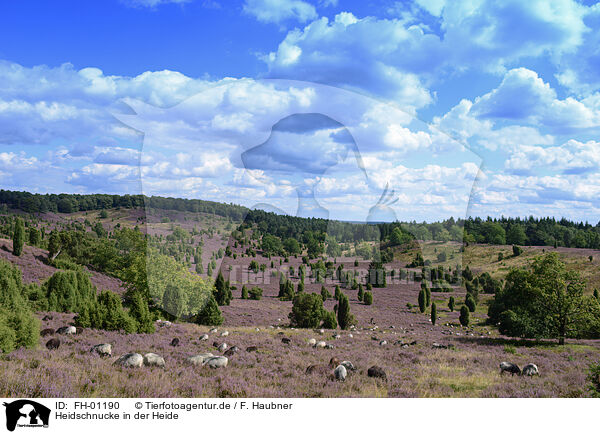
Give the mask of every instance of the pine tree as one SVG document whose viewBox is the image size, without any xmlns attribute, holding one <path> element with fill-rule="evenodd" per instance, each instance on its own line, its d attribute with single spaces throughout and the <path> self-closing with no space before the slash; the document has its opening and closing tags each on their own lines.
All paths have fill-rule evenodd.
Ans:
<svg viewBox="0 0 600 434">
<path fill-rule="evenodd" d="M 222 324 L 224 319 L 217 303 L 213 295 L 210 295 L 204 308 L 196 315 L 195 320 L 196 323 L 202 325 L 217 326 Z"/>
<path fill-rule="evenodd" d="M 353 325 L 355 321 L 353 316 L 350 312 L 350 307 L 348 298 L 345 294 L 340 294 L 337 311 L 337 315 L 338 323 L 341 329 L 344 330 L 348 329 L 352 325 Z"/>
<path fill-rule="evenodd" d="M 246 286 L 244 285 L 242 286 L 241 295 L 241 299 L 248 299 L 248 290 Z"/>
<path fill-rule="evenodd" d="M 138 290 L 132 294 L 129 315 L 137 322 L 137 333 L 154 333 L 155 329 L 151 314 L 150 313 L 147 302 Z"/>
<path fill-rule="evenodd" d="M 215 283 L 215 299 L 219 306 L 229 305 L 232 297 L 231 291 L 229 287 L 229 282 L 226 282 L 220 270 Z"/>
<path fill-rule="evenodd" d="M 431 321 L 432 325 L 434 325 L 436 324 L 437 316 L 437 307 L 435 302 L 432 302 L 431 309 Z"/>
<path fill-rule="evenodd" d="M 475 300 L 472 295 L 468 293 L 466 296 L 465 303 L 470 312 L 475 312 L 476 308 L 476 305 Z"/>
<path fill-rule="evenodd" d="M 359 285 L 358 294 L 358 299 L 359 301 L 363 301 L 364 293 L 363 289 L 362 284 Z"/>
<path fill-rule="evenodd" d="M 373 302 L 373 293 L 371 292 L 367 292 L 363 294 L 363 301 L 365 305 L 371 305 Z"/>
<path fill-rule="evenodd" d="M 470 316 L 468 307 L 463 305 L 461 308 L 460 313 L 459 320 L 461 324 L 466 328 L 469 324 L 470 320 L 469 316 Z"/>
<path fill-rule="evenodd" d="M 453 296 L 452 296 L 449 298 L 448 307 L 452 313 L 453 312 L 455 307 L 455 300 Z"/>
<path fill-rule="evenodd" d="M 15 226 L 12 239 L 13 243 L 13 254 L 16 256 L 21 256 L 25 240 L 25 229 L 23 220 L 20 218 L 16 218 Z"/>
<path fill-rule="evenodd" d="M 426 294 L 424 289 L 421 289 L 419 292 L 418 297 L 418 301 L 419 309 L 421 313 L 424 313 L 426 309 Z"/>
</svg>

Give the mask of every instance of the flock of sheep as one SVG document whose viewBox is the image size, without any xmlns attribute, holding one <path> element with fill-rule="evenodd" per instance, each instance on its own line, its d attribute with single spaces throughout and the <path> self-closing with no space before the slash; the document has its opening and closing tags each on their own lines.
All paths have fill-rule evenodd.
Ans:
<svg viewBox="0 0 600 434">
<path fill-rule="evenodd" d="M 222 355 L 218 355 L 208 352 L 191 356 L 185 360 L 193 366 L 205 366 L 214 369 L 227 367 L 229 358 L 241 350 L 236 346 L 229 347 L 226 342 L 220 343 L 214 341 L 213 345 Z M 351 361 L 345 360 L 341 361 L 336 357 L 332 357 L 327 365 L 309 365 L 304 372 L 308 375 L 317 374 L 328 375 L 328 379 L 344 382 L 349 374 L 357 370 Z M 122 355 L 114 363 L 114 365 L 131 368 L 144 366 L 165 368 L 165 359 L 158 354 L 150 353 L 142 354 L 133 352 Z M 529 363 L 521 370 L 517 364 L 506 362 L 500 362 L 500 375 L 507 373 L 528 376 L 539 375 L 539 369 L 535 364 Z M 56 329 L 45 329 L 40 332 L 43 337 L 54 334 L 71 335 L 82 332 L 73 326 L 66 326 Z M 108 343 L 101 343 L 93 346 L 89 351 L 103 357 L 112 357 L 112 345 Z M 367 369 L 367 376 L 386 380 L 387 376 L 384 369 L 375 365 Z M 311 338 L 307 341 L 307 345 L 317 348 L 333 348 L 333 344 Z M 46 347 L 50 350 L 57 349 L 60 345 L 60 340 L 57 336 L 46 341 Z M 171 327 L 171 322 L 158 320 L 156 324 L 160 327 Z M 170 346 L 180 346 L 180 340 L 176 337 L 171 340 Z M 210 338 L 208 334 L 204 334 L 199 337 L 199 341 L 206 341 Z M 254 352 L 259 349 L 255 346 L 248 346 L 246 352 Z M 434 343 L 432 348 L 449 348 L 449 346 Z M 284 336 L 281 340 L 283 344 L 290 344 L 291 340 Z M 222 331 L 218 336 L 225 337 L 229 336 L 229 331 Z M 215 334 L 219 331 L 214 327 L 209 333 Z M 386 345 L 387 341 L 381 341 L 379 345 Z M 413 345 L 416 341 L 409 344 L 401 343 L 406 346 Z M 333 337 L 337 339 L 342 336 L 334 335 Z M 278 333 L 283 336 L 283 331 Z"/>
</svg>

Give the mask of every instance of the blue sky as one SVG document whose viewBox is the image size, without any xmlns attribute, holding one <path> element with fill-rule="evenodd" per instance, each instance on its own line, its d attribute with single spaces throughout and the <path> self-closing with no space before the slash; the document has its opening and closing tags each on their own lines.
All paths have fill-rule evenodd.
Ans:
<svg viewBox="0 0 600 434">
<path fill-rule="evenodd" d="M 565 0 L 543 1 L 427 0 L 405 1 L 295 0 L 148 0 L 24 1 L 0 3 L 0 188 L 41 192 L 139 193 L 194 197 L 253 206 L 260 202 L 292 214 L 320 215 L 353 220 L 368 220 L 383 214 L 388 219 L 425 220 L 472 215 L 546 215 L 598 222 L 600 151 L 600 3 Z M 376 205 L 387 185 L 399 201 L 379 209 Z"/>
</svg>

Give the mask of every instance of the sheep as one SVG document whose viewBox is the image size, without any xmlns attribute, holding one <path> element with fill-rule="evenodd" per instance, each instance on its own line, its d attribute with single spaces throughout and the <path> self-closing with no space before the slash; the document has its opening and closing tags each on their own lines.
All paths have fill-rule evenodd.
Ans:
<svg viewBox="0 0 600 434">
<path fill-rule="evenodd" d="M 314 346 L 317 348 L 325 348 L 327 344 L 326 343 L 325 341 L 321 341 L 317 342 Z"/>
<path fill-rule="evenodd" d="M 60 340 L 57 338 L 53 338 L 49 340 L 48 340 L 45 345 L 48 350 L 51 350 L 58 349 L 60 345 Z"/>
<path fill-rule="evenodd" d="M 228 363 L 228 358 L 223 356 L 214 356 L 216 357 L 211 357 L 204 360 L 203 365 L 205 365 L 212 369 L 218 369 L 216 368 L 226 367 Z"/>
<path fill-rule="evenodd" d="M 353 362 L 347 361 L 341 361 L 343 362 L 339 363 L 345 367 L 347 371 L 356 371 L 356 369 L 352 363 Z"/>
<path fill-rule="evenodd" d="M 61 327 L 58 329 L 56 331 L 57 334 L 76 334 L 77 332 L 76 328 L 73 326 L 63 326 L 65 327 Z"/>
<path fill-rule="evenodd" d="M 138 353 L 127 353 L 118 358 L 113 364 L 125 367 L 142 367 L 144 359 L 142 355 Z"/>
<path fill-rule="evenodd" d="M 226 343 L 222 343 L 222 344 L 218 346 L 218 350 L 221 352 L 223 352 L 227 350 L 228 346 Z"/>
<path fill-rule="evenodd" d="M 180 339 L 176 337 L 174 338 L 173 338 L 170 344 L 170 345 L 175 347 L 180 345 Z"/>
<path fill-rule="evenodd" d="M 254 352 L 258 351 L 258 347 L 256 346 L 250 346 L 246 348 L 246 351 L 249 352 Z"/>
<path fill-rule="evenodd" d="M 381 346 L 383 346 L 387 345 L 387 341 L 385 340 L 383 340 L 379 342 L 380 347 Z"/>
<path fill-rule="evenodd" d="M 218 329 L 217 328 L 213 328 L 209 330 L 209 333 L 217 333 Z"/>
<path fill-rule="evenodd" d="M 290 344 L 291 342 L 291 340 L 289 338 L 285 337 L 281 339 L 282 343 L 286 344 Z"/>
<path fill-rule="evenodd" d="M 307 341 L 308 345 L 313 346 L 315 346 L 317 342 L 316 339 L 312 338 Z"/>
<path fill-rule="evenodd" d="M 206 359 L 214 357 L 215 356 L 211 353 L 205 353 L 193 356 L 187 358 L 188 363 L 189 363 L 195 366 L 202 365 Z"/>
<path fill-rule="evenodd" d="M 239 351 L 239 348 L 237 346 L 233 346 L 226 351 L 225 350 L 224 356 L 229 357 L 230 357 L 235 354 Z"/>
<path fill-rule="evenodd" d="M 507 362 L 501 362 L 499 365 L 500 369 L 500 373 L 502 376 L 504 372 L 509 372 L 513 376 L 515 375 L 513 374 L 521 375 L 521 371 L 519 367 L 515 364 Z"/>
<path fill-rule="evenodd" d="M 164 358 L 154 353 L 146 353 L 143 357 L 143 364 L 146 366 L 154 366 L 164 368 L 165 366 L 165 362 Z"/>
<path fill-rule="evenodd" d="M 338 358 L 334 356 L 334 357 L 331 358 L 329 362 L 329 366 L 333 368 L 341 364 Z"/>
<path fill-rule="evenodd" d="M 97 354 L 103 357 L 108 356 L 109 358 L 112 354 L 112 345 L 107 343 L 103 344 L 98 344 L 93 346 L 89 351 Z"/>
<path fill-rule="evenodd" d="M 537 365 L 533 364 L 534 363 L 530 363 L 525 366 L 524 367 L 522 371 L 522 375 L 528 376 L 539 375 L 539 371 Z"/>
<path fill-rule="evenodd" d="M 369 377 L 378 378 L 380 378 L 384 380 L 387 378 L 385 371 L 381 367 L 374 365 L 369 368 L 367 373 Z"/>
<path fill-rule="evenodd" d="M 208 334 L 204 334 L 200 336 L 199 340 L 201 341 L 205 341 L 209 339 L 209 335 Z"/>
<path fill-rule="evenodd" d="M 224 331 L 221 333 L 220 334 L 221 337 L 225 337 L 229 335 L 229 332 L 228 331 Z"/>
<path fill-rule="evenodd" d="M 48 328 L 41 330 L 40 335 L 41 337 L 45 337 L 51 335 L 53 335 L 55 332 L 55 330 L 51 328 Z"/>
<path fill-rule="evenodd" d="M 334 372 L 334 376 L 335 380 L 340 381 L 345 381 L 347 375 L 347 371 L 345 367 L 343 365 L 339 365 L 335 368 Z"/>
</svg>

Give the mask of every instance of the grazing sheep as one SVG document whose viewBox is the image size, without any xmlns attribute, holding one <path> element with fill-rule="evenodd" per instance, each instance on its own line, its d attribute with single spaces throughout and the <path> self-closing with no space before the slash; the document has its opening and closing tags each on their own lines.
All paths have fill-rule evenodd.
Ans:
<svg viewBox="0 0 600 434">
<path fill-rule="evenodd" d="M 63 335 L 70 334 L 76 334 L 77 332 L 76 328 L 73 326 L 63 326 L 65 327 L 61 327 L 58 329 L 56 331 L 57 334 L 65 334 Z"/>
<path fill-rule="evenodd" d="M 246 348 L 246 351 L 249 352 L 254 352 L 258 351 L 258 347 L 256 346 L 250 346 Z"/>
<path fill-rule="evenodd" d="M 41 330 L 40 335 L 41 337 L 45 337 L 51 335 L 53 335 L 55 332 L 55 330 L 51 328 L 48 328 Z"/>
<path fill-rule="evenodd" d="M 320 329 L 319 332 L 319 334 L 323 335 L 325 332 L 325 330 L 324 329 Z"/>
<path fill-rule="evenodd" d="M 335 380 L 340 381 L 345 381 L 347 375 L 347 371 L 345 367 L 343 365 L 339 365 L 335 368 L 334 372 L 334 376 Z"/>
<path fill-rule="evenodd" d="M 289 338 L 285 337 L 281 339 L 282 343 L 286 344 L 290 344 L 291 342 L 291 340 Z"/>
<path fill-rule="evenodd" d="M 353 362 L 347 361 L 341 361 L 343 362 L 339 363 L 345 367 L 347 371 L 356 371 L 356 369 L 352 363 Z"/>
<path fill-rule="evenodd" d="M 173 338 L 170 344 L 170 345 L 175 347 L 180 345 L 180 339 L 176 337 L 174 338 Z"/>
<path fill-rule="evenodd" d="M 127 353 L 118 358 L 113 364 L 125 367 L 142 367 L 144 359 L 142 355 L 138 353 Z"/>
<path fill-rule="evenodd" d="M 209 339 L 209 335 L 208 334 L 204 334 L 200 336 L 199 340 L 201 341 L 205 341 Z"/>
<path fill-rule="evenodd" d="M 367 373 L 369 377 L 376 378 L 380 378 L 385 380 L 387 377 L 385 372 L 382 367 L 377 366 L 373 366 L 368 369 Z"/>
<path fill-rule="evenodd" d="M 340 362 L 338 358 L 334 356 L 334 357 L 331 358 L 329 362 L 329 366 L 333 368 L 338 366 L 339 364 L 340 366 Z"/>
<path fill-rule="evenodd" d="M 209 330 L 209 333 L 217 333 L 218 329 L 217 328 L 213 328 Z"/>
<path fill-rule="evenodd" d="M 227 331 L 223 331 L 220 335 L 221 337 L 225 337 L 229 335 L 229 332 Z"/>
<path fill-rule="evenodd" d="M 103 344 L 98 344 L 94 346 L 89 351 L 97 354 L 103 357 L 108 356 L 109 358 L 112 354 L 112 345 L 107 343 Z"/>
<path fill-rule="evenodd" d="M 215 356 L 211 353 L 205 353 L 193 356 L 187 358 L 187 361 L 194 366 L 203 365 L 204 361 L 209 358 L 210 358 Z"/>
<path fill-rule="evenodd" d="M 385 340 L 383 340 L 379 342 L 379 345 L 382 346 L 387 345 L 387 341 Z"/>
<path fill-rule="evenodd" d="M 218 350 L 221 352 L 225 352 L 223 351 L 227 350 L 228 346 L 226 343 L 222 343 L 222 344 L 218 346 Z"/>
<path fill-rule="evenodd" d="M 501 362 L 499 365 L 500 369 L 500 373 L 501 375 L 505 372 L 509 372 L 513 376 L 515 375 L 513 374 L 521 375 L 521 371 L 519 367 L 515 364 L 507 362 Z"/>
<path fill-rule="evenodd" d="M 224 354 L 224 356 L 229 357 L 230 357 L 238 352 L 239 352 L 239 347 L 235 346 L 233 346 L 227 350 Z"/>
<path fill-rule="evenodd" d="M 154 353 L 146 353 L 143 357 L 143 364 L 146 366 L 154 366 L 164 368 L 165 366 L 165 362 L 164 358 Z"/>
<path fill-rule="evenodd" d="M 334 345 L 330 343 L 326 343 L 325 348 L 328 349 L 333 349 L 334 347 Z"/>
<path fill-rule="evenodd" d="M 309 346 L 315 346 L 317 342 L 316 339 L 312 338 L 307 341 Z"/>
<path fill-rule="evenodd" d="M 216 368 L 226 367 L 228 363 L 228 358 L 223 356 L 214 356 L 216 357 L 211 357 L 206 359 L 203 363 L 203 365 L 205 365 L 212 369 L 218 369 Z"/>
<path fill-rule="evenodd" d="M 218 348 L 220 344 L 216 341 L 212 343 L 212 346 L 216 348 Z"/>
<path fill-rule="evenodd" d="M 314 346 L 317 348 L 325 348 L 327 344 L 326 343 L 325 341 L 321 341 L 317 342 Z"/>
<path fill-rule="evenodd" d="M 537 365 L 533 364 L 534 363 L 530 363 L 525 366 L 524 367 L 522 371 L 522 375 L 528 376 L 539 375 L 539 371 Z"/>
<path fill-rule="evenodd" d="M 341 337 L 341 335 L 337 334 L 333 335 L 333 338 L 336 339 L 340 339 Z"/>
<path fill-rule="evenodd" d="M 60 345 L 60 340 L 57 338 L 53 338 L 49 340 L 48 340 L 45 345 L 48 350 L 51 350 L 58 349 Z"/>
</svg>

